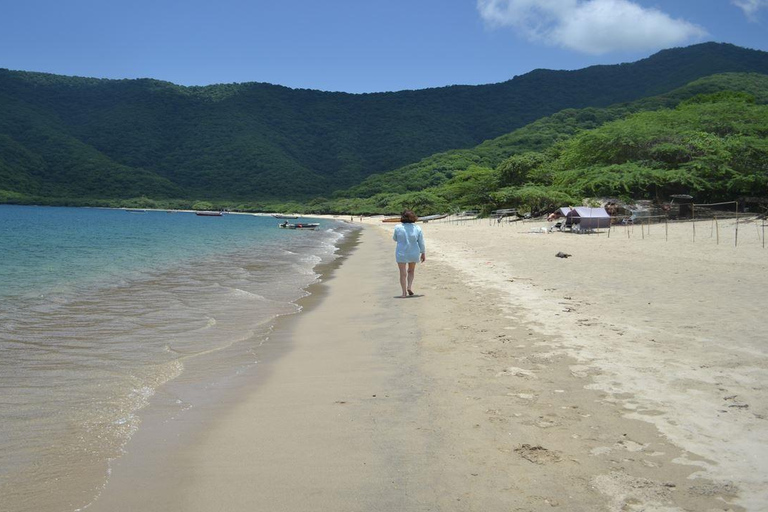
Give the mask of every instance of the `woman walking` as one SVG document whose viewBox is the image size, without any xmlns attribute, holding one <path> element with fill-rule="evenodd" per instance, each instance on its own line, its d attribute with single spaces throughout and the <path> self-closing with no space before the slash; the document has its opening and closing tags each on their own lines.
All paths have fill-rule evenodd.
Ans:
<svg viewBox="0 0 768 512">
<path fill-rule="evenodd" d="M 420 227 L 415 224 L 417 218 L 414 212 L 410 210 L 404 210 L 401 216 L 401 223 L 396 226 L 393 235 L 393 240 L 397 242 L 396 253 L 396 259 L 399 269 L 399 275 L 402 292 L 401 298 L 405 298 L 414 294 L 412 288 L 415 272 L 416 262 L 425 262 L 425 245 L 422 231 Z"/>
</svg>

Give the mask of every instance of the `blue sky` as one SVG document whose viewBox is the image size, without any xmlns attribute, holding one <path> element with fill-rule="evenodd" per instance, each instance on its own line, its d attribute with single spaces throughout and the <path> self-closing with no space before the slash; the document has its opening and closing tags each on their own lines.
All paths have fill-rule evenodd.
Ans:
<svg viewBox="0 0 768 512">
<path fill-rule="evenodd" d="M 0 0 L 0 68 L 106 78 L 155 78 L 185 85 L 258 81 L 294 87 L 358 93 L 499 82 L 538 68 L 577 69 L 592 65 L 634 61 L 668 47 L 715 41 L 768 51 L 768 0 L 268 0 L 137 0 L 118 2 L 106 0 Z"/>
</svg>

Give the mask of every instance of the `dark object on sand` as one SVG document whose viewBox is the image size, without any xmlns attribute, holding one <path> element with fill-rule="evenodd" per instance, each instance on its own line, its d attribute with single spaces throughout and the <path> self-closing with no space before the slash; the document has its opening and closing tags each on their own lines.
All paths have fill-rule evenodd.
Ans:
<svg viewBox="0 0 768 512">
<path fill-rule="evenodd" d="M 563 253 L 564 252 L 559 252 L 554 256 L 561 258 L 567 258 L 571 256 L 571 254 Z"/>
</svg>

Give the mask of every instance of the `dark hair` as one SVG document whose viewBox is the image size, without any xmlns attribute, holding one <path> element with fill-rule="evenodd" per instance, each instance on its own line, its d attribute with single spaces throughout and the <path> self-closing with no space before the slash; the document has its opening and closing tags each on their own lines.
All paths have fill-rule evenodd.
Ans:
<svg viewBox="0 0 768 512">
<path fill-rule="evenodd" d="M 417 221 L 417 217 L 415 213 L 411 210 L 406 209 L 402 212 L 401 217 L 401 222 L 404 223 L 413 223 Z"/>
</svg>

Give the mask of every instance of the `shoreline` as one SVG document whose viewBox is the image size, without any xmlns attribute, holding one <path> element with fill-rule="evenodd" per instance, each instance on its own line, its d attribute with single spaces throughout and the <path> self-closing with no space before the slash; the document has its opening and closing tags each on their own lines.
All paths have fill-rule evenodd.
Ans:
<svg viewBox="0 0 768 512">
<path fill-rule="evenodd" d="M 310 421 L 300 439 L 290 434 L 303 424 L 307 413 L 316 422 L 325 419 L 332 422 L 336 411 L 351 412 L 341 426 L 348 427 L 347 421 L 366 424 L 353 440 L 368 442 L 367 430 L 380 428 L 382 420 L 371 414 L 358 418 L 357 406 L 376 411 L 393 407 L 402 413 L 403 405 L 394 400 L 381 388 L 391 388 L 392 373 L 406 372 L 393 357 L 388 371 L 381 371 L 380 356 L 391 349 L 386 342 L 370 346 L 362 345 L 353 319 L 348 328 L 338 327 L 339 314 L 348 315 L 347 320 L 361 317 L 359 298 L 350 292 L 359 287 L 362 278 L 375 287 L 386 286 L 380 275 L 367 273 L 370 257 L 388 261 L 391 254 L 371 253 L 371 241 L 355 244 L 339 264 L 347 268 L 356 259 L 357 270 L 334 268 L 304 300 L 302 314 L 284 317 L 266 344 L 260 346 L 258 370 L 243 378 L 233 393 L 222 402 L 203 411 L 205 418 L 185 418 L 180 426 L 147 425 L 127 448 L 127 454 L 117 462 L 106 490 L 87 510 L 176 510 L 249 509 L 241 500 L 248 499 L 251 504 L 263 503 L 246 490 L 241 497 L 237 492 L 223 491 L 244 477 L 264 482 L 279 468 L 287 472 L 302 471 L 303 463 L 285 463 L 290 449 L 276 449 L 286 435 L 304 449 L 342 451 L 349 449 L 350 438 L 337 439 L 332 434 L 344 432 L 342 428 L 318 428 Z M 380 472 L 389 470 L 396 479 L 397 467 L 384 468 L 398 446 L 390 445 L 387 449 L 367 454 L 361 464 L 335 479 L 337 495 L 345 494 L 351 480 L 360 476 L 363 469 L 368 471 L 349 510 L 355 510 Z M 302 474 L 302 481 L 342 471 L 330 456 L 315 458 L 333 464 L 333 472 L 313 470 Z M 378 306 L 370 305 L 366 316 L 366 328 L 382 329 Z M 248 461 L 264 460 L 263 454 L 254 455 L 253 448 L 269 452 L 269 467 L 236 462 L 246 453 Z M 315 505 L 303 497 L 285 510 L 316 510 Z M 269 410 L 261 432 L 248 432 L 251 423 Z M 326 355 L 322 343 L 329 342 L 340 338 L 347 349 L 341 351 L 335 342 Z M 390 500 L 395 510 L 399 505 L 382 488 L 375 501 Z M 392 328 L 403 333 L 416 327 L 412 320 Z M 293 379 L 303 378 L 294 395 L 286 396 L 285 387 L 294 387 Z M 322 447 L 312 441 L 313 436 L 332 435 Z M 354 379 L 355 393 L 347 389 L 346 377 Z M 297 499 L 298 495 L 287 493 L 274 500 Z M 374 230 L 362 230 L 361 237 L 376 237 Z M 304 395 L 307 399 L 301 408 L 291 406 Z M 322 404 L 316 402 L 320 392 L 330 395 Z M 328 324 L 325 333 L 318 331 L 318 322 Z M 360 396 L 355 396 L 360 386 L 367 388 Z M 323 412 L 309 413 L 313 408 L 326 408 Z M 140 486 L 144 490 L 140 496 L 133 491 Z M 293 477 L 283 479 L 289 484 L 296 481 Z M 191 419 L 196 424 L 186 430 Z M 235 441 L 243 438 L 248 442 L 241 444 Z M 314 377 L 305 376 L 314 372 L 320 372 Z M 262 394 L 268 397 L 259 403 Z M 325 486 L 318 484 L 319 493 Z"/>
<path fill-rule="evenodd" d="M 108 462 L 107 479 L 98 495 L 88 504 L 75 510 L 100 510 L 111 495 L 133 494 L 131 486 L 139 482 L 145 487 L 148 483 L 143 477 L 153 467 L 162 464 L 164 459 L 182 448 L 186 443 L 190 443 L 215 421 L 217 416 L 223 414 L 238 403 L 246 392 L 244 388 L 268 377 L 272 365 L 291 349 L 290 340 L 282 340 L 284 334 L 303 313 L 312 311 L 327 293 L 326 281 L 331 279 L 359 243 L 360 229 L 350 231 L 338 246 L 335 258 L 314 268 L 318 279 L 306 287 L 304 296 L 294 302 L 300 308 L 297 312 L 278 316 L 272 320 L 269 335 L 257 343 L 253 350 L 258 359 L 234 373 L 208 376 L 205 380 L 187 382 L 185 374 L 167 383 L 157 391 L 149 405 L 140 411 L 141 425 L 124 448 L 122 455 Z M 195 406 L 191 408 L 178 404 L 188 402 L 187 396 L 194 397 Z M 205 364 L 206 360 L 193 360 L 186 363 L 194 367 Z M 113 503 L 105 505 L 105 511 L 121 505 Z M 275 343 L 274 338 L 279 338 L 285 343 Z M 194 374 L 199 372 L 198 368 L 193 368 Z"/>
<path fill-rule="evenodd" d="M 168 429 L 169 440 L 154 432 L 157 443 L 171 457 L 151 457 L 151 444 L 133 453 L 133 471 L 114 472 L 110 485 L 90 510 L 306 510 L 508 510 L 760 510 L 768 489 L 762 468 L 766 432 L 762 377 L 768 369 L 765 346 L 756 341 L 734 347 L 749 333 L 765 332 L 756 302 L 740 303 L 764 287 L 768 268 L 764 252 L 709 247 L 704 254 L 695 247 L 615 237 L 518 232 L 519 227 L 425 225 L 428 262 L 417 267 L 416 298 L 399 301 L 396 269 L 391 259 L 390 228 L 370 220 L 360 234 L 360 243 L 323 284 L 314 305 L 279 328 L 260 352 L 263 365 L 204 423 L 195 423 L 196 436 L 179 437 L 179 429 Z M 575 255 L 571 260 L 553 258 L 558 249 Z M 739 303 L 718 305 L 717 299 Z M 698 313 L 690 316 L 692 300 Z"/>
</svg>

